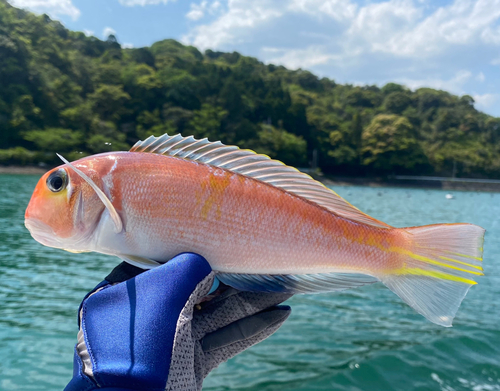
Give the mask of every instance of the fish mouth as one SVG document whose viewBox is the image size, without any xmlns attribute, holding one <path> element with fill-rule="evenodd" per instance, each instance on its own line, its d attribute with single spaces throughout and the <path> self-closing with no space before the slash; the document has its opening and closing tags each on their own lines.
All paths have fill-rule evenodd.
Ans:
<svg viewBox="0 0 500 391">
<path fill-rule="evenodd" d="M 33 218 L 25 218 L 25 226 L 28 230 L 33 238 L 40 243 L 48 247 L 63 248 L 63 246 L 61 242 L 51 227 L 43 222 L 37 219 Z"/>
<path fill-rule="evenodd" d="M 35 240 L 44 245 L 50 247 L 62 249 L 71 252 L 86 252 L 91 251 L 88 249 L 89 233 L 81 232 L 76 232 L 70 237 L 60 238 L 50 226 L 42 221 L 35 218 L 25 218 L 25 226 Z"/>
</svg>

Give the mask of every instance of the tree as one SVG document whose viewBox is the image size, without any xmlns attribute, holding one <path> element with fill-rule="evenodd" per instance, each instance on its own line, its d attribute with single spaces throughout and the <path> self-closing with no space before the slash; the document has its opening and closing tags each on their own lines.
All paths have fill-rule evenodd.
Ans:
<svg viewBox="0 0 500 391">
<path fill-rule="evenodd" d="M 126 135 L 118 131 L 114 123 L 109 121 L 103 121 L 95 118 L 91 127 L 91 134 L 86 140 L 86 148 L 93 153 L 98 153 L 112 151 L 125 151 L 130 149 L 130 147 L 126 142 Z"/>
<path fill-rule="evenodd" d="M 386 85 L 381 88 L 382 93 L 387 94 L 385 95 L 390 94 L 396 92 L 404 92 L 406 91 L 405 87 L 399 84 L 395 83 L 387 83 Z"/>
<path fill-rule="evenodd" d="M 33 163 L 35 158 L 35 153 L 24 148 L 19 146 L 7 149 L 0 149 L 0 163 L 5 164 L 22 164 L 22 165 L 26 164 Z"/>
<path fill-rule="evenodd" d="M 94 111 L 100 115 L 103 120 L 118 120 L 123 113 L 124 115 L 124 105 L 130 98 L 129 94 L 126 93 L 121 86 L 102 84 L 95 91 L 87 96 L 90 101 Z"/>
<path fill-rule="evenodd" d="M 356 87 L 347 92 L 345 100 L 347 105 L 362 107 L 376 107 L 380 105 L 382 100 L 381 94 L 377 91 L 368 87 Z"/>
<path fill-rule="evenodd" d="M 73 150 L 81 145 L 83 141 L 83 134 L 80 132 L 62 128 L 50 128 L 43 130 L 34 130 L 25 132 L 24 139 L 34 143 L 38 149 L 55 154 L 56 152 L 60 153 L 72 151 Z"/>
<path fill-rule="evenodd" d="M 306 154 L 306 144 L 302 137 L 299 137 L 287 132 L 283 129 L 278 129 L 270 125 L 262 124 L 261 129 L 258 134 L 258 143 L 255 148 L 256 152 L 265 154 L 271 157 L 282 161 L 287 164 L 295 166 L 299 166 L 303 167 L 307 163 Z"/>
<path fill-rule="evenodd" d="M 411 103 L 411 99 L 408 93 L 404 92 L 399 92 L 395 91 L 397 92 L 392 92 L 387 95 L 384 101 L 384 105 L 387 111 L 396 114 L 401 114 Z"/>
<path fill-rule="evenodd" d="M 155 109 L 153 112 L 143 111 L 137 118 L 137 123 L 136 134 L 139 139 L 143 140 L 152 135 L 156 136 L 160 136 L 166 133 L 171 135 L 178 132 L 172 120 L 162 121 L 160 117 L 159 109 Z"/>
<path fill-rule="evenodd" d="M 188 132 L 198 138 L 208 138 L 212 141 L 216 141 L 221 135 L 221 124 L 228 112 L 219 106 L 214 106 L 208 103 L 204 103 L 200 109 L 193 112 L 193 116 L 187 127 Z"/>
<path fill-rule="evenodd" d="M 362 152 L 363 156 L 362 165 L 370 166 L 377 170 L 391 170 L 400 171 L 403 169 L 410 169 L 414 167 L 425 163 L 425 157 L 419 144 L 414 135 L 414 129 L 408 120 L 402 116 L 381 114 L 373 118 L 369 126 L 364 129 L 362 137 L 363 143 Z"/>
</svg>

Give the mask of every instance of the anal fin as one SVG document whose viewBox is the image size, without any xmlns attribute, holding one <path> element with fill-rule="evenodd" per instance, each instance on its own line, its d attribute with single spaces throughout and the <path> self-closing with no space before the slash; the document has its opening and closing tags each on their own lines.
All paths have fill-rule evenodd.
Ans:
<svg viewBox="0 0 500 391">
<path fill-rule="evenodd" d="M 335 291 L 340 291 L 378 282 L 377 278 L 363 274 L 337 273 L 293 275 L 273 275 L 251 274 L 240 274 L 218 273 L 217 278 L 225 284 L 239 290 L 248 291 L 273 292 L 278 292 L 295 294 L 300 293 L 309 293 Z"/>
</svg>

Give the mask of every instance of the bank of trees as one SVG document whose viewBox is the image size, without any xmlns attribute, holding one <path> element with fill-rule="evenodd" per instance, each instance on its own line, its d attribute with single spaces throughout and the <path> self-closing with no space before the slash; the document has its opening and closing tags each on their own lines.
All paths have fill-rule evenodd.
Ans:
<svg viewBox="0 0 500 391">
<path fill-rule="evenodd" d="M 250 148 L 300 167 L 308 167 L 315 149 L 321 171 L 339 175 L 383 175 L 397 173 L 449 175 L 455 165 L 458 175 L 500 177 L 500 120 L 477 111 L 470 96 L 457 97 L 446 92 L 423 88 L 413 91 L 392 82 L 383 87 L 342 85 L 302 70 L 291 71 L 281 66 L 265 65 L 257 60 L 237 53 L 202 52 L 172 40 L 164 40 L 145 48 L 123 49 L 113 35 L 105 41 L 68 30 L 45 15 L 39 16 L 14 8 L 0 0 L 0 164 L 56 164 L 55 151 L 72 159 L 109 150 L 125 150 L 138 140 L 151 135 L 180 133 Z"/>
</svg>

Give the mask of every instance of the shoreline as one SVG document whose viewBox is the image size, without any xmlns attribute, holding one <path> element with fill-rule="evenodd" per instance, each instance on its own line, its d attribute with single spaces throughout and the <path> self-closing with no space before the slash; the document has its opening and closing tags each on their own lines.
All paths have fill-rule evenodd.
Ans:
<svg viewBox="0 0 500 391">
<path fill-rule="evenodd" d="M 462 178 L 443 178 L 440 180 L 430 180 L 425 177 L 416 177 L 407 179 L 387 178 L 345 177 L 314 176 L 316 180 L 320 181 L 327 186 L 356 186 L 379 187 L 411 188 L 420 189 L 438 190 L 461 191 L 494 192 L 500 192 L 500 181 L 496 182 L 488 180 L 481 181 L 479 180 L 470 181 L 470 179 Z"/>
<path fill-rule="evenodd" d="M 26 175 L 40 175 L 40 176 L 47 172 L 50 168 L 45 168 L 34 166 L 4 166 L 0 165 L 0 174 Z"/>
<path fill-rule="evenodd" d="M 412 188 L 425 189 L 463 191 L 500 192 L 500 181 L 493 183 L 489 180 L 469 182 L 465 178 L 463 181 L 459 178 L 452 179 L 444 178 L 441 180 L 429 180 L 424 177 L 415 177 L 408 179 L 365 177 L 338 177 L 318 175 L 313 175 L 314 178 L 327 186 L 339 187 L 352 186 L 383 187 Z M 41 176 L 48 171 L 51 167 L 44 168 L 35 166 L 0 166 L 0 174 L 17 175 L 37 175 Z"/>
</svg>

